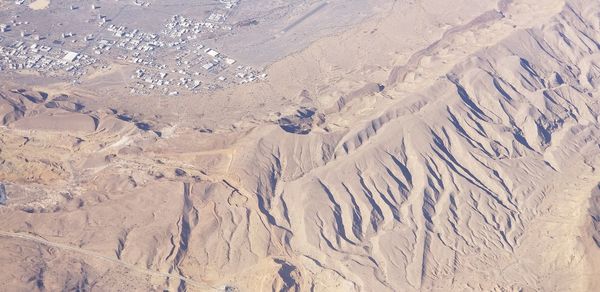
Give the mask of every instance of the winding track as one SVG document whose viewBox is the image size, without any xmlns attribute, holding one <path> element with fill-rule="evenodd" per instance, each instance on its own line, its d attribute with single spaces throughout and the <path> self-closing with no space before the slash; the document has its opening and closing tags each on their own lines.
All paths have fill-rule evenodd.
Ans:
<svg viewBox="0 0 600 292">
<path fill-rule="evenodd" d="M 136 273 L 155 277 L 170 278 L 174 278 L 183 281 L 188 285 L 196 287 L 205 290 L 210 290 L 214 291 L 219 289 L 208 284 L 196 281 L 192 279 L 176 274 L 166 273 L 143 268 L 99 253 L 64 244 L 52 242 L 37 236 L 23 233 L 17 233 L 2 231 L 0 231 L 0 237 L 6 237 L 19 239 L 29 241 L 48 246 L 64 250 L 78 253 L 115 264 L 126 268 Z"/>
</svg>

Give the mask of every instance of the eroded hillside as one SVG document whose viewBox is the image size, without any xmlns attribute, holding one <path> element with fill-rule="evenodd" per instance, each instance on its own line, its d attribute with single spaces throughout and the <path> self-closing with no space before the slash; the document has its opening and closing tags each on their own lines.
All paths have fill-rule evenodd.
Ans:
<svg viewBox="0 0 600 292">
<path fill-rule="evenodd" d="M 512 1 L 482 1 L 477 11 L 425 45 L 381 71 L 363 67 L 367 81 L 328 79 L 329 87 L 352 88 L 340 94 L 328 87 L 299 91 L 297 108 L 263 117 L 241 117 L 235 127 L 210 130 L 167 123 L 106 108 L 84 106 L 90 97 L 3 88 L 0 109 L 4 126 L 0 130 L 0 177 L 9 199 L 0 208 L 0 261 L 5 268 L 0 282 L 11 290 L 158 290 L 328 291 L 591 291 L 599 285 L 598 202 L 600 133 L 600 4 L 594 1 L 516 0 Z M 392 34 L 401 10 L 396 8 L 376 22 L 377 29 Z M 282 62 L 290 66 L 308 56 L 320 56 L 322 43 L 318 43 Z M 280 73 L 282 65 L 275 65 L 270 69 Z"/>
</svg>

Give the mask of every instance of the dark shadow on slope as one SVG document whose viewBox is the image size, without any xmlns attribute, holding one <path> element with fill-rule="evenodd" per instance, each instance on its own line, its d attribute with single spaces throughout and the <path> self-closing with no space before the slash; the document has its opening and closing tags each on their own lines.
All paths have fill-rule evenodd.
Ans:
<svg viewBox="0 0 600 292">
<path fill-rule="evenodd" d="M 295 134 L 304 135 L 310 133 L 314 125 L 322 123 L 324 120 L 324 115 L 320 114 L 317 114 L 317 110 L 314 108 L 308 108 L 302 107 L 296 111 L 296 113 L 291 115 L 285 116 L 279 119 L 278 123 L 281 128 L 286 132 Z"/>
<path fill-rule="evenodd" d="M 590 205 L 589 212 L 592 220 L 592 230 L 591 228 L 592 235 L 597 247 L 600 248 L 600 185 L 599 185 L 593 189 L 590 199 Z"/>
</svg>

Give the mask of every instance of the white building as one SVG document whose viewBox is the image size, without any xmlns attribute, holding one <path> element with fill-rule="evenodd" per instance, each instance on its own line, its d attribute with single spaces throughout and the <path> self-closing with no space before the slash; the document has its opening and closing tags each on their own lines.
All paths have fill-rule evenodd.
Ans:
<svg viewBox="0 0 600 292">
<path fill-rule="evenodd" d="M 69 51 L 66 51 L 66 53 L 62 60 L 64 60 L 68 62 L 73 62 L 79 55 L 78 53 Z"/>
<path fill-rule="evenodd" d="M 209 55 L 213 57 L 216 57 L 220 54 L 216 51 L 211 49 L 206 53 Z"/>
<path fill-rule="evenodd" d="M 202 66 L 202 67 L 207 70 L 211 69 L 214 65 L 215 64 L 209 63 L 206 64 Z"/>
</svg>

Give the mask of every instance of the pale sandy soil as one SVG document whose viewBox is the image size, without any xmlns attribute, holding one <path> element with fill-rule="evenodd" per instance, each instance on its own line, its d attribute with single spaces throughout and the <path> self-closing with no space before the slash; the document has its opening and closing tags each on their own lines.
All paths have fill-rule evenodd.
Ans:
<svg viewBox="0 0 600 292">
<path fill-rule="evenodd" d="M 35 0 L 35 1 L 29 4 L 29 8 L 33 9 L 34 10 L 41 10 L 45 9 L 50 5 L 50 1 L 48 0 Z"/>
<path fill-rule="evenodd" d="M 32 88 L 23 84 L 4 83 L 0 91 L 0 182 L 5 185 L 9 200 L 0 208 L 1 290 L 198 291 L 595 291 L 600 279 L 600 102 L 600 2 L 579 0 L 451 1 L 397 1 L 390 10 L 338 34 L 324 38 L 268 67 L 269 81 L 218 91 L 214 95 L 161 99 L 94 95 L 101 90 L 57 84 Z M 298 134 L 280 127 L 282 117 L 310 129 L 310 133 Z M 118 69 L 114 75 L 101 73 L 88 81 L 91 85 L 118 79 Z"/>
</svg>

